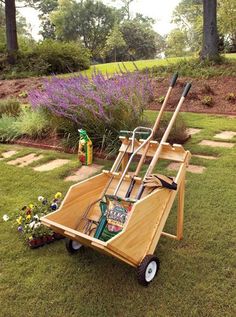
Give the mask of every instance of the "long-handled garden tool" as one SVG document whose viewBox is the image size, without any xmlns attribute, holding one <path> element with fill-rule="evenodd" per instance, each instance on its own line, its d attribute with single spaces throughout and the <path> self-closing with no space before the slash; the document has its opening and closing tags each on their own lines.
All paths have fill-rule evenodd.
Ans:
<svg viewBox="0 0 236 317">
<path fill-rule="evenodd" d="M 172 117 L 164 134 L 162 138 L 158 148 L 148 168 L 144 177 L 144 180 L 139 189 L 138 193 L 136 197 L 137 200 L 141 198 L 142 195 L 145 188 L 145 180 L 150 176 L 152 172 L 155 167 L 158 160 L 163 147 L 163 143 L 165 143 L 166 142 L 170 132 L 172 128 L 178 113 L 189 91 L 191 87 L 191 83 L 187 83 L 185 87 L 182 95 L 180 99 L 176 109 Z"/>
<path fill-rule="evenodd" d="M 153 134 L 154 136 L 159 127 L 163 113 L 167 104 L 169 98 L 172 90 L 176 83 L 178 77 L 178 73 L 175 73 L 172 78 L 166 95 L 161 108 L 158 116 L 154 124 L 153 129 Z M 143 165 L 148 151 L 150 142 L 148 142 L 142 155 L 136 169 L 134 174 L 132 177 L 129 187 L 125 196 L 126 198 L 130 197 L 132 191 L 136 182 L 134 178 L 138 176 Z"/>
</svg>

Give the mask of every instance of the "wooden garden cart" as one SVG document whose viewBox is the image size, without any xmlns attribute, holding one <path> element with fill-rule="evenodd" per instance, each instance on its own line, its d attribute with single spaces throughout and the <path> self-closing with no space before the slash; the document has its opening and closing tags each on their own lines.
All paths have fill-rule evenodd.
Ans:
<svg viewBox="0 0 236 317">
<path fill-rule="evenodd" d="M 105 171 L 98 175 L 71 186 L 59 210 L 41 218 L 42 223 L 49 227 L 54 231 L 68 237 L 71 241 L 75 241 L 74 246 L 74 250 L 79 249 L 81 245 L 88 246 L 101 252 L 115 257 L 132 266 L 137 267 L 139 274 L 147 269 L 145 264 L 149 263 L 151 275 L 149 276 L 147 270 L 146 275 L 147 282 L 152 280 L 152 277 L 155 272 L 155 263 L 150 262 L 159 240 L 162 235 L 179 240 L 183 238 L 183 217 L 184 207 L 185 173 L 190 157 L 190 152 L 185 150 L 181 145 L 171 145 L 167 143 L 163 145 L 160 158 L 181 163 L 175 179 L 178 190 L 174 191 L 166 188 L 157 189 L 151 194 L 144 192 L 142 198 L 138 201 L 134 203 L 128 220 L 122 232 L 106 242 L 105 242 L 83 233 L 78 226 L 79 221 L 83 216 L 85 208 L 92 202 L 100 197 L 101 193 L 109 180 L 111 172 Z M 177 230 L 176 235 L 164 232 L 164 227 L 177 193 L 178 193 Z M 94 208 L 90 210 L 88 217 L 94 221 L 99 220 L 100 214 L 100 209 L 98 205 L 94 205 Z M 127 175 L 120 189 L 120 195 L 125 194 L 130 184 L 130 175 Z M 156 141 L 152 140 L 146 157 L 152 157 L 159 145 Z M 121 173 L 116 174 L 108 190 L 108 194 L 113 192 L 119 180 Z M 135 185 L 130 198 L 135 197 L 142 179 L 137 176 Z M 127 139 L 123 138 L 120 152 L 125 150 Z M 123 164 L 124 166 L 127 159 L 128 151 L 124 158 Z"/>
<path fill-rule="evenodd" d="M 190 157 L 190 152 L 185 150 L 181 145 L 175 144 L 173 146 L 165 142 L 149 141 L 148 147 L 139 147 L 145 140 L 136 140 L 131 144 L 130 139 L 126 137 L 119 137 L 122 143 L 120 147 L 118 156 L 111 170 L 109 171 L 105 170 L 100 174 L 81 182 L 71 186 L 62 203 L 58 210 L 48 215 L 41 218 L 42 223 L 50 228 L 54 231 L 63 235 L 68 238 L 67 243 L 67 250 L 72 253 L 80 251 L 85 245 L 105 254 L 110 255 L 132 266 L 137 268 L 138 276 L 138 281 L 143 285 L 147 285 L 154 279 L 159 267 L 159 261 L 155 255 L 153 255 L 161 235 L 178 240 L 182 239 L 183 235 L 183 225 L 185 178 L 186 170 Z M 119 184 L 119 197 L 125 197 L 133 176 L 129 173 L 116 172 L 116 167 L 120 158 L 122 158 L 122 170 L 126 171 L 130 154 L 137 150 L 136 156 L 142 157 L 145 153 L 145 158 L 153 161 L 158 153 L 158 158 L 179 163 L 179 168 L 173 182 L 177 183 L 177 190 L 172 190 L 165 187 L 158 188 L 150 193 L 148 188 L 143 188 L 141 199 L 136 199 L 143 181 L 141 177 L 134 177 L 135 181 L 133 185 L 132 191 L 129 196 L 129 200 L 133 201 L 131 210 L 122 231 L 107 241 L 103 241 L 95 237 L 93 229 L 97 227 L 101 218 L 101 210 L 99 205 L 99 201 L 103 195 L 105 187 L 107 195 L 112 195 Z M 164 232 L 164 227 L 176 196 L 178 194 L 177 230 L 176 235 Z M 86 220 L 92 224 L 90 232 L 85 234 L 84 227 L 85 209 L 90 206 L 86 215 Z M 180 102 L 181 104 L 191 86 L 190 83 L 184 93 Z M 169 131 L 166 131 L 162 141 L 167 138 Z M 170 121 L 170 126 L 174 123 Z M 173 116 L 172 121 L 176 118 Z M 122 182 L 119 181 L 123 178 Z"/>
</svg>

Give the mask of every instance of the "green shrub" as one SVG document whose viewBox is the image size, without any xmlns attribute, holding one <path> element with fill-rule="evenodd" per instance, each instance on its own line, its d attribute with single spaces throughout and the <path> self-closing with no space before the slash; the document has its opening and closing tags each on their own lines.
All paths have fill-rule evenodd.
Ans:
<svg viewBox="0 0 236 317">
<path fill-rule="evenodd" d="M 236 101 L 236 94 L 232 93 L 228 93 L 225 98 L 227 101 L 231 101 L 232 102 Z"/>
<path fill-rule="evenodd" d="M 20 103 L 18 100 L 11 98 L 7 98 L 9 99 L 0 100 L 0 116 L 1 118 L 3 114 L 10 116 L 18 116 L 21 110 Z"/>
<path fill-rule="evenodd" d="M 24 108 L 21 113 L 17 119 L 14 124 L 15 130 L 16 132 L 17 130 L 17 135 L 21 135 L 21 136 L 25 135 L 30 137 L 33 138 L 43 138 L 50 130 L 51 129 L 50 124 L 50 120 L 45 112 L 41 109 L 39 109 L 34 111 L 30 110 L 32 109 Z"/>
<path fill-rule="evenodd" d="M 188 137 L 186 124 L 180 114 L 175 121 L 168 138 L 167 142 L 171 143 L 172 144 L 176 143 L 177 144 L 182 144 L 186 141 Z M 165 115 L 161 122 L 160 127 L 157 132 L 154 138 L 160 141 L 169 123 L 170 117 L 169 119 L 169 115 Z"/>
<path fill-rule="evenodd" d="M 213 107 L 214 103 L 213 98 L 210 96 L 204 96 L 201 101 L 203 105 L 205 105 L 209 107 Z"/>
<path fill-rule="evenodd" d="M 87 49 L 84 48 L 81 44 L 70 42 L 69 43 L 49 40 L 41 42 L 37 47 L 35 51 L 36 55 L 41 57 L 41 59 L 49 65 L 47 69 L 47 73 L 64 73 L 77 71 L 81 70 L 88 69 L 90 65 L 89 58 L 90 60 L 90 55 Z"/>
<path fill-rule="evenodd" d="M 3 72 L 0 76 L 1 79 L 12 78 L 19 78 L 33 76 L 49 75 L 53 73 L 55 74 L 73 72 L 88 69 L 90 65 L 90 54 L 88 50 L 79 43 L 69 42 L 69 43 L 50 40 L 46 40 L 35 45 L 30 50 L 22 50 L 18 52 L 16 65 L 10 66 L 7 62 L 6 55 L 2 54 L 0 57 L 0 70 Z"/>
<path fill-rule="evenodd" d="M 15 126 L 16 118 L 14 117 L 8 116 L 5 114 L 4 113 L 0 119 L 0 141 L 3 142 L 8 142 L 18 137 L 18 133 L 16 131 Z"/>
</svg>

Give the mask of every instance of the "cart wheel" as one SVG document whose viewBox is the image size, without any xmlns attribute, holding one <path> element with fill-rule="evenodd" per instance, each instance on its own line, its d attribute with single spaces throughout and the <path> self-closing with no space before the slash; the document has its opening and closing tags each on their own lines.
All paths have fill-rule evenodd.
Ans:
<svg viewBox="0 0 236 317">
<path fill-rule="evenodd" d="M 65 244 L 66 242 L 66 248 L 69 253 L 72 254 L 76 253 L 83 250 L 84 248 L 84 246 L 78 242 L 77 241 L 66 238 Z"/>
<path fill-rule="evenodd" d="M 146 286 L 148 286 L 150 282 L 152 282 L 157 273 L 159 269 L 160 263 L 159 259 L 155 256 L 151 255 L 146 255 L 148 256 L 145 256 L 141 263 L 139 265 L 137 269 L 137 275 L 138 281 L 141 285 Z"/>
</svg>

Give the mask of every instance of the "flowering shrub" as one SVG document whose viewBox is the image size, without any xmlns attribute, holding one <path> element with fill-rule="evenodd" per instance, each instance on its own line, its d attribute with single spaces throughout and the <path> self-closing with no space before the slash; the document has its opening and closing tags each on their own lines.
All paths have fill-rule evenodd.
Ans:
<svg viewBox="0 0 236 317">
<path fill-rule="evenodd" d="M 55 195 L 52 201 L 49 201 L 45 198 L 41 196 L 38 197 L 38 202 L 35 204 L 31 204 L 22 208 L 17 216 L 16 221 L 17 230 L 19 231 L 31 247 L 33 241 L 38 247 L 39 243 L 45 244 L 43 243 L 48 242 L 53 240 L 54 233 L 52 230 L 41 224 L 40 219 L 41 217 L 46 215 L 51 212 L 57 210 L 60 206 L 62 194 L 58 192 Z M 41 239 L 45 238 L 49 241 L 42 240 Z"/>
<path fill-rule="evenodd" d="M 65 79 L 55 77 L 45 81 L 43 91 L 37 90 L 32 91 L 29 96 L 33 109 L 41 107 L 47 110 L 57 118 L 61 118 L 59 130 L 63 131 L 66 137 L 72 137 L 75 133 L 78 142 L 78 134 L 77 129 L 81 128 L 85 129 L 96 147 L 106 147 L 107 144 L 114 146 L 114 142 L 117 138 L 120 130 L 132 130 L 142 122 L 143 110 L 152 97 L 152 87 L 151 82 L 147 75 L 136 73 L 128 73 L 124 75 L 117 75 L 108 79 L 101 74 L 94 74 L 91 79 L 81 75 L 73 78 Z"/>
</svg>

